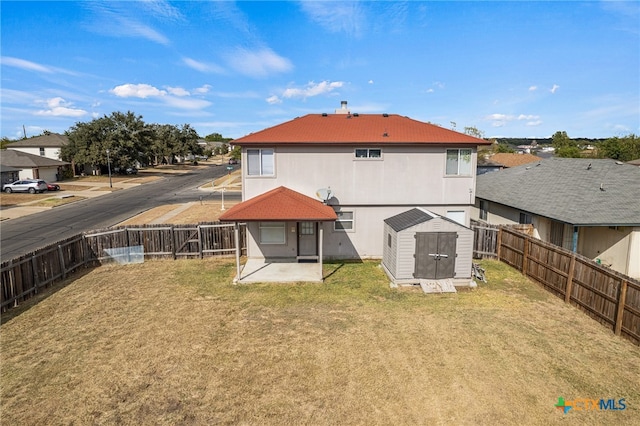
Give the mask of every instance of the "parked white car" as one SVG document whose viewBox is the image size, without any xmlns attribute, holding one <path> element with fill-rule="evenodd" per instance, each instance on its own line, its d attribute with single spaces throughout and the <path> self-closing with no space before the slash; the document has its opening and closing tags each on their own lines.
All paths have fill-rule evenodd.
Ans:
<svg viewBox="0 0 640 426">
<path fill-rule="evenodd" d="M 19 192 L 28 192 L 32 194 L 45 192 L 48 188 L 46 182 L 42 180 L 20 180 L 10 183 L 4 185 L 4 190 L 6 193 Z"/>
</svg>

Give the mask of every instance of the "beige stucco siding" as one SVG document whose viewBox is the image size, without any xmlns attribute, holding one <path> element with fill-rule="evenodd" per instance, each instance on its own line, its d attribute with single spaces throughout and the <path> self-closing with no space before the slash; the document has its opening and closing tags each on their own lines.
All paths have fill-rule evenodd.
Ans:
<svg viewBox="0 0 640 426">
<path fill-rule="evenodd" d="M 60 148 L 44 147 L 44 153 L 43 157 L 56 160 L 61 160 L 60 155 Z M 23 152 L 34 155 L 40 156 L 40 148 L 36 147 L 23 147 L 13 148 L 9 147 L 8 149 L 13 149 L 17 151 Z"/>
<path fill-rule="evenodd" d="M 578 248 L 578 253 L 595 260 L 599 259 L 602 264 L 609 266 L 613 269 L 635 278 L 640 278 L 640 274 L 638 270 L 640 263 L 640 228 L 626 227 L 583 227 L 579 229 Z"/>
<path fill-rule="evenodd" d="M 355 159 L 353 147 L 346 146 L 324 147 L 280 147 L 275 151 L 275 175 L 271 177 L 256 177 L 243 175 L 244 199 L 248 199 L 279 186 L 284 186 L 304 194 L 315 194 L 317 189 L 330 187 L 339 204 L 381 204 L 385 205 L 398 204 L 429 204 L 434 205 L 471 204 L 475 185 L 475 173 L 471 176 L 445 176 L 446 147 L 382 147 L 382 159 Z M 475 171 L 476 154 L 473 148 L 472 166 Z M 242 161 L 246 163 L 246 154 Z M 247 164 L 242 164 L 245 171 Z"/>
</svg>

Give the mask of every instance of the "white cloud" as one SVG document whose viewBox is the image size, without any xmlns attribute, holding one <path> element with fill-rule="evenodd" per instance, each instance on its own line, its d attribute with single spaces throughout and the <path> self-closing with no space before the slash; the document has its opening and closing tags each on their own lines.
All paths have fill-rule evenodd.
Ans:
<svg viewBox="0 0 640 426">
<path fill-rule="evenodd" d="M 84 2 L 83 5 L 95 13 L 95 21 L 87 24 L 87 28 L 92 31 L 108 36 L 135 37 L 139 37 L 164 45 L 170 45 L 169 39 L 149 25 L 145 24 L 141 19 L 147 19 L 155 17 L 165 18 L 170 15 L 176 16 L 175 13 L 170 11 L 171 6 L 163 7 L 160 2 Z M 152 7 L 144 8 L 145 4 Z M 141 4 L 144 10 L 140 10 Z"/>
<path fill-rule="evenodd" d="M 333 82 L 325 81 L 319 82 L 321 83 L 310 82 L 303 88 L 288 88 L 283 92 L 282 97 L 287 98 L 304 98 L 316 96 L 323 94 L 329 93 L 338 88 L 341 88 L 345 83 L 340 81 Z"/>
<path fill-rule="evenodd" d="M 293 69 L 292 63 L 287 59 L 278 55 L 269 48 L 265 48 L 255 51 L 251 51 L 240 48 L 231 54 L 227 58 L 230 65 L 237 71 L 245 75 L 252 77 L 265 77 L 274 73 L 280 73 L 287 72 Z"/>
<path fill-rule="evenodd" d="M 205 100 L 199 99 L 186 98 L 178 97 L 169 96 L 162 98 L 166 103 L 171 106 L 183 109 L 196 110 L 205 108 L 211 105 L 211 102 Z"/>
<path fill-rule="evenodd" d="M 534 85 L 532 86 L 530 86 L 528 90 L 531 91 L 537 91 L 538 87 Z"/>
<path fill-rule="evenodd" d="M 283 103 L 282 102 L 282 101 L 278 96 L 274 95 L 266 99 L 266 102 L 272 105 L 279 104 Z"/>
<path fill-rule="evenodd" d="M 11 57 L 2 56 L 0 59 L 2 65 L 15 67 L 20 68 L 25 70 L 41 72 L 48 73 L 52 73 L 54 72 L 52 68 L 48 67 L 29 61 L 17 58 Z"/>
<path fill-rule="evenodd" d="M 310 19 L 314 21 L 330 33 L 338 33 L 342 32 L 353 37 L 360 37 L 366 24 L 366 19 L 362 3 L 356 2 L 332 2 L 299 2 L 300 6 Z"/>
<path fill-rule="evenodd" d="M 139 98 L 144 99 L 151 98 L 155 98 L 160 100 L 169 106 L 182 109 L 193 110 L 202 109 L 211 105 L 211 102 L 201 99 L 191 98 L 191 93 L 185 89 L 178 87 L 174 87 L 166 86 L 167 90 L 161 90 L 149 84 L 124 84 L 109 90 L 116 96 L 126 98 Z M 199 89 L 202 90 L 208 90 L 208 84 Z"/>
<path fill-rule="evenodd" d="M 173 87 L 167 86 L 166 88 L 168 93 L 172 95 L 181 97 L 186 96 L 190 96 L 190 92 L 180 87 Z"/>
<path fill-rule="evenodd" d="M 193 89 L 193 92 L 199 94 L 205 94 L 209 92 L 212 86 L 207 84 L 204 85 L 198 88 Z"/>
<path fill-rule="evenodd" d="M 40 103 L 46 103 L 47 109 L 37 111 L 33 114 L 40 116 L 71 117 L 78 117 L 86 115 L 87 111 L 80 109 L 72 107 L 72 103 L 66 102 L 63 98 L 59 97 L 54 97 Z"/>
<path fill-rule="evenodd" d="M 487 120 L 492 121 L 492 127 L 501 127 L 505 126 L 508 122 L 517 121 L 529 121 L 525 124 L 528 126 L 537 126 L 543 122 L 538 119 L 541 118 L 537 115 L 527 115 L 523 114 L 517 115 L 494 113 L 484 118 Z"/>
<path fill-rule="evenodd" d="M 166 91 L 157 89 L 157 88 L 147 84 L 123 84 L 112 89 L 109 91 L 119 97 L 123 97 L 126 98 L 131 97 L 144 98 L 153 97 L 164 96 L 168 93 Z"/>
<path fill-rule="evenodd" d="M 560 87 L 559 85 L 555 84 L 554 84 L 550 90 L 551 93 L 553 94 L 557 93 L 556 92 Z"/>
<path fill-rule="evenodd" d="M 374 81 L 373 80 L 369 80 L 368 83 L 370 84 L 374 84 Z"/>
<path fill-rule="evenodd" d="M 201 62 L 187 57 L 183 57 L 182 62 L 187 66 L 191 68 L 200 72 L 207 73 L 216 73 L 220 74 L 224 73 L 224 69 L 218 65 Z"/>
</svg>

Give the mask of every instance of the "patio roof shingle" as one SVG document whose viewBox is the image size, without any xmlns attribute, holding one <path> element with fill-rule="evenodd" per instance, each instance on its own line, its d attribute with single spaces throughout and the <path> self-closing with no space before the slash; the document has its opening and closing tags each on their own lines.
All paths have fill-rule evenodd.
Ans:
<svg viewBox="0 0 640 426">
<path fill-rule="evenodd" d="M 334 221 L 338 218 L 332 207 L 328 206 L 317 200 L 282 186 L 271 190 L 234 206 L 220 216 L 219 220 L 232 222 L 245 221 Z"/>
</svg>

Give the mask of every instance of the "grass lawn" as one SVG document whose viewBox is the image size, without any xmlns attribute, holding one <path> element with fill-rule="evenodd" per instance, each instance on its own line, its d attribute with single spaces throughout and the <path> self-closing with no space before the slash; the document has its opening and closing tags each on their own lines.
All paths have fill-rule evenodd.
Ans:
<svg viewBox="0 0 640 426">
<path fill-rule="evenodd" d="M 411 425 L 420 424 L 461 425 L 638 424 L 640 412 L 640 348 L 614 335 L 598 323 L 499 262 L 483 262 L 490 282 L 473 291 L 449 295 L 425 295 L 418 291 L 391 289 L 377 262 L 327 264 L 325 284 L 230 284 L 236 266 L 229 259 L 152 262 L 125 266 L 108 265 L 87 272 L 43 300 L 9 319 L 6 315 L 0 330 L 1 355 L 0 392 L 3 424 L 216 424 Z M 625 398 L 626 411 L 560 411 L 554 407 L 561 395 L 565 400 Z"/>
</svg>

